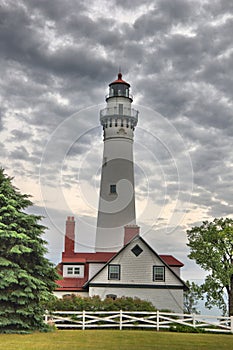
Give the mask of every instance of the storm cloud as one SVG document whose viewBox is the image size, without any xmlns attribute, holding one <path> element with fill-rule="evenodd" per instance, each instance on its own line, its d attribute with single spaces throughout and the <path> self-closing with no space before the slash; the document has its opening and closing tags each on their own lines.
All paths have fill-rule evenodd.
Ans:
<svg viewBox="0 0 233 350">
<path fill-rule="evenodd" d="M 185 256 L 185 230 L 198 222 L 215 217 L 232 216 L 233 112 L 233 49 L 232 42 L 233 20 L 233 6 L 231 0 L 202 0 L 108 1 L 104 0 L 92 1 L 72 0 L 68 1 L 0 0 L 0 102 L 0 126 L 1 144 L 0 161 L 19 189 L 32 195 L 38 208 L 50 215 L 51 229 L 50 244 L 54 239 L 55 215 L 72 212 L 81 219 L 90 216 L 90 222 L 95 222 L 96 208 L 88 194 L 93 192 L 97 199 L 103 143 L 101 128 L 99 124 L 99 110 L 104 107 L 104 97 L 109 83 L 114 80 L 120 67 L 125 80 L 131 83 L 135 104 L 140 113 L 138 127 L 135 132 L 135 170 L 138 223 L 148 231 L 151 226 L 154 233 L 148 235 L 156 250 L 156 234 L 160 236 L 159 248 L 165 254 L 166 238 L 161 233 L 164 226 L 176 225 L 175 233 L 180 232 L 179 240 L 174 234 L 174 254 L 182 244 Z M 64 200 L 73 195 L 73 201 L 81 201 L 78 186 L 83 186 L 83 204 L 70 204 L 65 208 L 55 206 L 56 196 L 42 200 L 39 194 L 42 181 L 49 195 L 49 188 L 64 190 Z M 179 219 L 173 222 L 174 216 L 180 214 Z"/>
</svg>

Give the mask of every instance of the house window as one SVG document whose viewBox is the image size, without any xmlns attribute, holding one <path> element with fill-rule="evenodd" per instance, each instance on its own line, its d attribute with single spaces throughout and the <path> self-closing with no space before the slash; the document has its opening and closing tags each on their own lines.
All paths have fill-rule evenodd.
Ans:
<svg viewBox="0 0 233 350">
<path fill-rule="evenodd" d="M 139 245 L 135 245 L 132 249 L 131 251 L 133 252 L 135 256 L 139 256 L 143 251 L 141 247 Z"/>
<path fill-rule="evenodd" d="M 63 277 L 82 278 L 84 277 L 84 265 L 70 265 L 68 266 L 64 266 L 63 275 Z"/>
<path fill-rule="evenodd" d="M 72 274 L 79 275 L 80 273 L 80 267 L 68 267 L 67 270 L 67 274 L 71 275 Z"/>
<path fill-rule="evenodd" d="M 153 280 L 156 281 L 165 281 L 165 267 L 163 266 L 153 266 Z"/>
<path fill-rule="evenodd" d="M 110 193 L 112 194 L 116 194 L 117 193 L 116 190 L 116 184 L 111 184 L 110 187 Z"/>
<path fill-rule="evenodd" d="M 74 273 L 75 275 L 79 275 L 80 273 L 80 267 L 74 267 Z"/>
<path fill-rule="evenodd" d="M 73 267 L 68 267 L 67 270 L 67 274 L 70 274 L 68 275 L 73 274 Z"/>
<path fill-rule="evenodd" d="M 109 265 L 108 275 L 108 279 L 111 280 L 120 280 L 120 265 Z"/>
<path fill-rule="evenodd" d="M 117 299 L 117 295 L 113 294 L 108 294 L 107 293 L 106 298 L 110 299 L 115 300 Z"/>
</svg>

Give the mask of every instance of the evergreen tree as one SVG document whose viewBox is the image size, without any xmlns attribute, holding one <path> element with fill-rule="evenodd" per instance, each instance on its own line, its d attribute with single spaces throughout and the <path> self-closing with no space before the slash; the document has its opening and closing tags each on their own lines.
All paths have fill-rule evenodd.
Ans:
<svg viewBox="0 0 233 350">
<path fill-rule="evenodd" d="M 12 185 L 12 179 L 5 175 L 3 169 L 0 169 L 0 332 L 27 332 L 44 328 L 43 317 L 44 311 L 41 303 L 50 295 L 55 286 L 56 272 L 52 264 L 44 256 L 47 251 L 45 247 L 46 242 L 41 237 L 44 232 L 45 227 L 37 223 L 42 217 L 28 214 L 24 211 L 27 207 L 32 205 L 28 195 L 22 194 Z"/>
</svg>

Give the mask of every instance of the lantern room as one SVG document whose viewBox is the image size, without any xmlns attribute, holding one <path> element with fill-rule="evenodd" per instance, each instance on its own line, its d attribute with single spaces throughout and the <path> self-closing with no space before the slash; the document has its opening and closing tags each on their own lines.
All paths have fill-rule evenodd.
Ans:
<svg viewBox="0 0 233 350">
<path fill-rule="evenodd" d="M 118 79 L 109 84 L 109 93 L 106 97 L 106 101 L 108 101 L 109 98 L 118 97 L 125 97 L 131 100 L 131 102 L 133 101 L 133 97 L 132 96 L 129 92 L 130 86 L 131 85 L 122 79 L 122 74 L 120 73 L 118 73 Z"/>
</svg>

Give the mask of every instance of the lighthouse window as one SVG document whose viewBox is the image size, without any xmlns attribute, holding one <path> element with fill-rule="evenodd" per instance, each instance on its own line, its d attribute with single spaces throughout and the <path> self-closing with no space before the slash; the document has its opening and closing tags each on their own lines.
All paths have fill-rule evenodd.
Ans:
<svg viewBox="0 0 233 350">
<path fill-rule="evenodd" d="M 119 114 L 122 115 L 123 113 L 123 104 L 119 104 Z"/>
<path fill-rule="evenodd" d="M 117 193 L 116 188 L 116 184 L 111 184 L 110 187 L 110 193 L 112 194 L 116 194 Z"/>
</svg>

